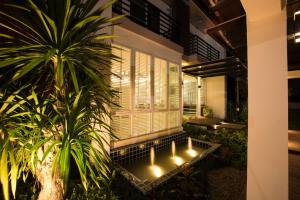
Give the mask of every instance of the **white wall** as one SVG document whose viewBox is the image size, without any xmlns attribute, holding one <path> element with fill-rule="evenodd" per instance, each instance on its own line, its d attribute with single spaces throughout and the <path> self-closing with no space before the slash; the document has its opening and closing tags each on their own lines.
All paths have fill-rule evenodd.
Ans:
<svg viewBox="0 0 300 200">
<path fill-rule="evenodd" d="M 219 76 L 215 77 L 209 77 L 204 79 L 206 83 L 206 102 L 207 106 L 211 108 L 213 111 L 214 117 L 224 119 L 226 115 L 226 87 L 226 81 L 225 76 Z"/>
<path fill-rule="evenodd" d="M 204 33 L 195 27 L 194 25 L 190 24 L 190 32 L 196 35 L 197 35 L 208 43 L 220 52 L 220 59 L 226 57 L 226 52 L 224 48 L 217 42 L 211 37 L 207 34 Z"/>
<path fill-rule="evenodd" d="M 114 43 L 122 45 L 126 47 L 129 47 L 160 58 L 165 59 L 179 65 L 181 64 L 182 54 L 176 51 L 166 47 L 160 44 L 146 38 L 142 36 L 119 26 L 115 26 L 114 29 L 114 33 L 117 37 L 118 38 L 114 39 Z"/>
</svg>

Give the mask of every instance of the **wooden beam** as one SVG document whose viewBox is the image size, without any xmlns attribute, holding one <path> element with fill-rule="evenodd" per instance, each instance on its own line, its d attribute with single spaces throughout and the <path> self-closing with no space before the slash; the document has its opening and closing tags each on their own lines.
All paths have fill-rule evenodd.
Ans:
<svg viewBox="0 0 300 200">
<path fill-rule="evenodd" d="M 238 17 L 233 18 L 224 22 L 220 23 L 213 27 L 206 30 L 207 33 L 210 34 L 214 33 L 215 32 L 223 30 L 227 28 L 232 27 L 236 24 L 240 22 L 242 20 L 246 18 L 245 14 Z"/>
</svg>

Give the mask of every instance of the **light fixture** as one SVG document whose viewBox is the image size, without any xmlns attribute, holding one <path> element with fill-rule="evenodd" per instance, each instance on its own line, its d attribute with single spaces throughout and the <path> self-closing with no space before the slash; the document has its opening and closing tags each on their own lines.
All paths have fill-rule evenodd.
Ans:
<svg viewBox="0 0 300 200">
<path fill-rule="evenodd" d="M 295 29 L 294 39 L 295 43 L 299 43 L 300 41 L 300 10 L 299 10 L 295 12 L 294 13 L 294 31 Z"/>
</svg>

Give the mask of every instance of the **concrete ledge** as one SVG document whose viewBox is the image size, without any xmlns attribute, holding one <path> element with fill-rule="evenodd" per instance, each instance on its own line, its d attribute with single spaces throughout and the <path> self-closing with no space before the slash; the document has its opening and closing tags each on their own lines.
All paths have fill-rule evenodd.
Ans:
<svg viewBox="0 0 300 200">
<path fill-rule="evenodd" d="M 183 54 L 183 47 L 169 40 L 164 37 L 149 30 L 132 21 L 126 17 L 125 17 L 120 20 L 118 26 L 119 26 L 128 30 L 135 33 L 136 34 L 140 35 L 157 43 L 173 50 L 181 54 Z M 113 16 L 118 16 L 118 14 L 114 13 L 113 12 Z"/>
</svg>

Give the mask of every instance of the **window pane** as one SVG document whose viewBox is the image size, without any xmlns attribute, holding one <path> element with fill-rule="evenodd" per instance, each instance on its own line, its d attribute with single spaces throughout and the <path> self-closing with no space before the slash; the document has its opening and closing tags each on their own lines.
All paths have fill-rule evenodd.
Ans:
<svg viewBox="0 0 300 200">
<path fill-rule="evenodd" d="M 178 65 L 177 65 L 170 63 L 169 72 L 169 104 L 171 109 L 178 108 L 179 108 L 179 69 Z"/>
<path fill-rule="evenodd" d="M 154 63 L 154 108 L 157 109 L 166 109 L 167 107 L 167 63 L 166 61 L 161 59 L 155 58 Z"/>
<path fill-rule="evenodd" d="M 138 52 L 136 52 L 136 56 L 135 61 L 136 65 L 135 72 L 135 108 L 140 109 L 150 109 L 151 98 L 150 97 L 151 93 L 150 76 L 151 64 L 150 60 L 150 56 L 146 54 Z"/>
<path fill-rule="evenodd" d="M 121 109 L 129 109 L 130 107 L 131 88 L 130 83 L 130 57 L 131 53 L 130 49 L 114 45 L 114 46 L 118 48 L 113 48 L 113 54 L 119 57 L 121 61 L 112 61 L 112 73 L 114 73 L 115 74 L 111 76 L 111 84 L 114 89 L 118 92 L 118 97 L 114 98 L 113 102 L 121 106 Z M 114 107 L 112 108 L 119 109 L 119 108 L 115 106 L 111 106 Z"/>
</svg>

